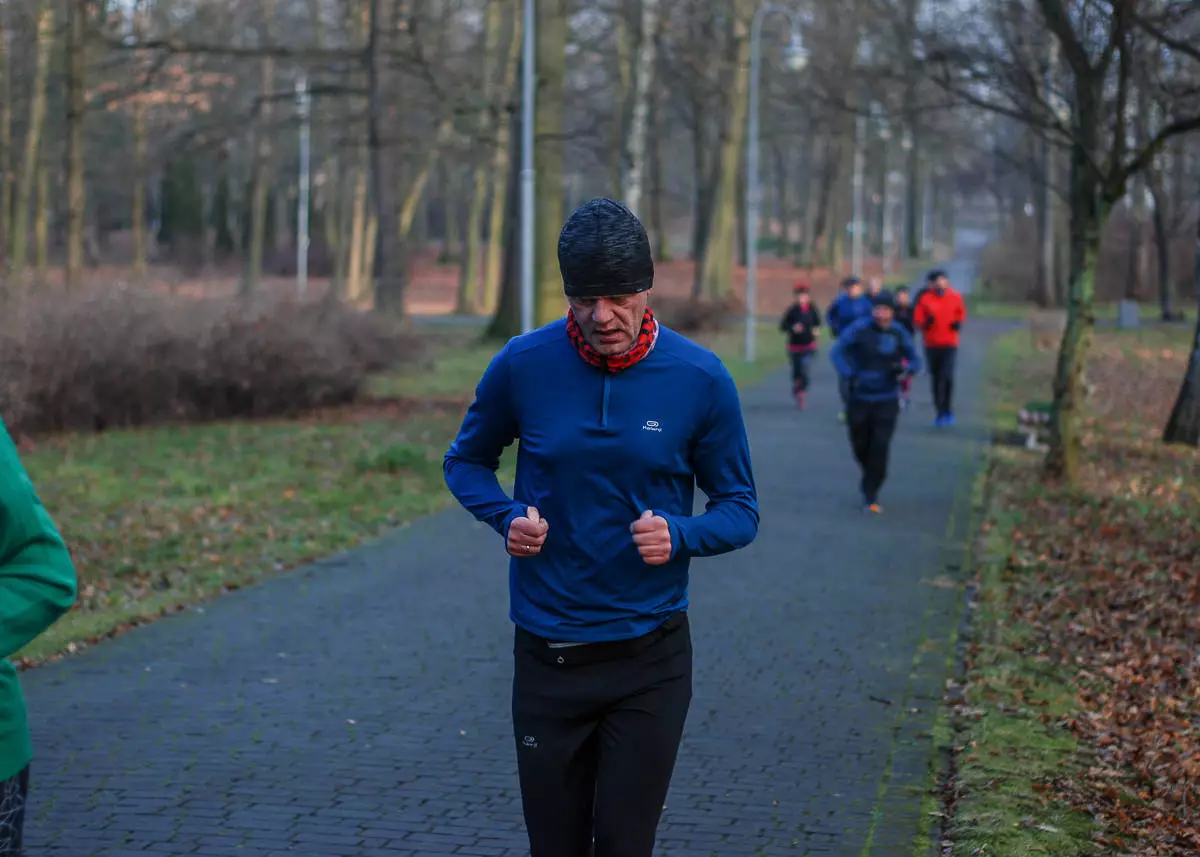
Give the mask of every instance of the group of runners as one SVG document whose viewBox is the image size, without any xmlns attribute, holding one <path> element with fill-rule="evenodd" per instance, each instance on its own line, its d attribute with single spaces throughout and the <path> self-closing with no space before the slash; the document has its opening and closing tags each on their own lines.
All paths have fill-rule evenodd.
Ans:
<svg viewBox="0 0 1200 857">
<path fill-rule="evenodd" d="M 886 478 L 890 446 L 900 412 L 910 407 L 912 378 L 926 367 L 931 381 L 936 427 L 952 426 L 955 421 L 952 398 L 955 358 L 967 309 L 961 295 L 951 286 L 944 270 L 930 271 L 925 284 L 913 299 L 907 286 L 899 286 L 894 292 L 884 289 L 880 278 L 872 278 L 865 286 L 857 276 L 843 279 L 839 292 L 825 312 L 825 320 L 834 341 L 828 352 L 836 374 L 842 409 L 837 416 L 848 424 L 851 449 L 862 473 L 859 487 L 864 510 L 880 513 L 879 493 Z M 812 363 L 818 349 L 823 320 L 806 283 L 796 283 L 793 302 L 781 317 L 780 330 L 785 333 L 792 371 L 792 394 L 798 407 L 804 410 L 812 380 Z M 919 334 L 925 357 L 918 354 L 915 342 Z"/>
</svg>

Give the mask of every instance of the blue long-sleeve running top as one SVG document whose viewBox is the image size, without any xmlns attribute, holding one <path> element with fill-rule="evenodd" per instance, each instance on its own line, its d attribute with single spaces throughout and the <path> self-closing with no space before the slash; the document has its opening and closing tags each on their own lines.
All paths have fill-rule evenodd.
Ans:
<svg viewBox="0 0 1200 857">
<path fill-rule="evenodd" d="M 557 642 L 592 642 L 632 638 L 651 631 L 674 611 L 687 608 L 690 558 L 720 555 L 749 544 L 757 534 L 759 513 L 747 437 L 735 383 L 720 360 L 711 352 L 663 326 L 651 353 L 631 367 L 614 375 L 586 363 L 571 344 L 562 320 L 510 340 L 490 363 L 478 385 L 459 432 L 444 458 L 444 475 L 451 492 L 472 515 L 506 538 L 510 522 L 533 505 L 549 525 L 547 539 L 539 555 L 509 558 L 510 619 L 527 631 Z M 672 559 L 660 566 L 646 565 L 635 546 L 629 526 L 648 509 L 667 520 L 672 542 Z M 519 440 L 513 498 L 502 489 L 496 474 L 503 449 Z M 694 491 L 697 485 L 708 498 L 705 513 L 693 516 Z"/>
<path fill-rule="evenodd" d="M 839 375 L 851 382 L 850 394 L 852 398 L 870 402 L 879 402 L 900 398 L 900 376 L 905 371 L 916 374 L 921 368 L 921 360 L 915 349 L 912 338 L 904 327 L 894 322 L 884 329 L 871 317 L 859 319 L 843 330 L 830 351 L 830 359 Z"/>
</svg>

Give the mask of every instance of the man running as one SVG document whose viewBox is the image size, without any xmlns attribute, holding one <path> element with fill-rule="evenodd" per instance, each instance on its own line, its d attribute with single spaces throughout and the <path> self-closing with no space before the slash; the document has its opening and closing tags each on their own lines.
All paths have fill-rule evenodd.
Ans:
<svg viewBox="0 0 1200 857">
<path fill-rule="evenodd" d="M 0 421 L 0 658 L 0 762 L 0 857 L 19 857 L 22 853 L 32 747 L 26 706 L 17 671 L 9 659 L 45 631 L 74 605 L 78 583 L 74 564 L 60 533 L 37 494 L 4 425 Z"/>
<path fill-rule="evenodd" d="M 860 490 L 864 509 L 873 513 L 880 513 L 879 492 L 886 478 L 890 445 L 898 417 L 900 379 L 919 370 L 920 362 L 911 338 L 902 327 L 894 323 L 894 297 L 884 290 L 874 301 L 872 316 L 855 322 L 843 332 L 831 350 L 831 359 L 840 377 L 846 380 L 850 398 L 847 417 L 853 454 L 861 469 Z"/>
<path fill-rule="evenodd" d="M 925 354 L 931 379 L 936 416 L 934 425 L 938 427 L 951 426 L 955 421 L 952 404 L 953 380 L 960 330 L 967 317 L 965 303 L 960 293 L 953 289 L 943 271 L 935 270 L 928 275 L 929 287 L 921 293 L 913 312 L 913 325 L 922 332 Z"/>
<path fill-rule="evenodd" d="M 871 317 L 872 303 L 863 293 L 863 285 L 858 277 L 852 276 L 844 279 L 840 286 L 840 293 L 831 304 L 825 316 L 835 341 L 842 331 L 859 319 Z M 845 419 L 848 402 L 848 392 L 843 382 L 839 377 L 839 393 L 844 407 L 839 414 L 839 419 Z"/>
<path fill-rule="evenodd" d="M 687 614 L 690 559 L 733 552 L 754 540 L 759 522 L 756 491 L 738 394 L 730 374 L 714 354 L 658 323 L 648 304 L 654 273 L 649 241 L 641 223 L 626 207 L 606 199 L 589 201 L 570 216 L 560 234 L 557 253 L 569 309 L 567 317 L 509 341 L 490 362 L 444 463 L 445 481 L 462 506 L 501 535 L 509 555 L 510 616 L 515 628 L 512 714 L 524 815 L 533 857 L 650 857 L 692 694 L 692 648 Z M 502 450 L 519 439 L 514 495 L 508 498 L 495 476 Z M 709 498 L 704 514 L 692 516 L 696 486 Z"/>
<path fill-rule="evenodd" d="M 792 392 L 798 408 L 804 409 L 806 400 L 806 394 L 810 381 L 809 367 L 818 346 L 818 339 L 822 322 L 820 314 L 811 300 L 808 283 L 797 283 L 794 288 L 794 301 L 781 320 L 779 328 L 789 336 L 787 346 L 792 368 Z"/>
</svg>

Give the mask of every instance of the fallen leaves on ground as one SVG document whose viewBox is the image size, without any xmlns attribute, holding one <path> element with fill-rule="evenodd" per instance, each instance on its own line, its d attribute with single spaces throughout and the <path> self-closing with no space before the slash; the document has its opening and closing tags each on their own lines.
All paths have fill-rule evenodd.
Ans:
<svg viewBox="0 0 1200 857">
<path fill-rule="evenodd" d="M 1075 675 L 1075 698 L 1066 717 L 1043 712 L 1043 719 L 1073 732 L 1094 759 L 1076 775 L 1049 777 L 1034 787 L 1051 791 L 1102 823 L 1096 844 L 1140 857 L 1200 853 L 1200 454 L 1195 449 L 1163 446 L 1157 440 L 1183 374 L 1187 348 L 1132 344 L 1129 334 L 1098 333 L 1087 376 L 1096 389 L 1089 404 L 1085 475 L 1077 491 L 1042 484 L 1038 457 L 1005 451 L 995 461 L 996 501 L 1009 520 L 1006 592 L 1013 624 L 1029 631 L 1019 636 L 1020 656 Z M 1028 357 L 1021 378 L 1048 377 L 1051 354 Z"/>
</svg>

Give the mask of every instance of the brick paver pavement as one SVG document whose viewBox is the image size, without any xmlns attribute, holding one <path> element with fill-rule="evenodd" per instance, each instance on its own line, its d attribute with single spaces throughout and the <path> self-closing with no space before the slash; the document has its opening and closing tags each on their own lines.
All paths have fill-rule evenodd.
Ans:
<svg viewBox="0 0 1200 857">
<path fill-rule="evenodd" d="M 511 627 L 507 619 L 505 559 L 500 540 L 457 508 L 409 526 L 384 540 L 117 638 L 81 656 L 24 674 L 36 744 L 27 844 L 35 855 L 199 855 L 245 857 L 280 854 L 369 855 L 526 855 L 509 718 Z M 930 733 L 963 594 L 945 583 L 961 576 L 969 497 L 985 417 L 976 388 L 987 325 L 973 324 L 959 366 L 959 427 L 934 432 L 927 379 L 917 379 L 915 409 L 901 419 L 882 516 L 866 518 L 857 506 L 856 477 L 826 355 L 822 355 L 808 413 L 793 410 L 783 372 L 743 394 L 762 506 L 761 535 L 742 553 L 693 563 L 692 620 L 695 638 L 695 697 L 660 836 L 663 855 L 907 855 L 921 836 L 922 800 L 936 756 Z"/>
</svg>

